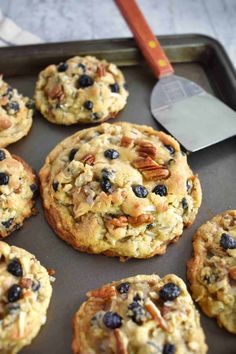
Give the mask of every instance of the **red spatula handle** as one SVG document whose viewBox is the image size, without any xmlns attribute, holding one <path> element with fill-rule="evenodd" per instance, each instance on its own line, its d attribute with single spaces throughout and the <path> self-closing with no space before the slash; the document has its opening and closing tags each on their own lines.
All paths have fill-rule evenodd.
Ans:
<svg viewBox="0 0 236 354">
<path fill-rule="evenodd" d="M 135 1 L 136 0 L 116 0 L 117 4 L 128 24 L 144 56 L 153 70 L 156 77 L 159 78 L 172 74 L 174 71 L 159 42 L 156 38 L 152 32 L 141 11 Z"/>
</svg>

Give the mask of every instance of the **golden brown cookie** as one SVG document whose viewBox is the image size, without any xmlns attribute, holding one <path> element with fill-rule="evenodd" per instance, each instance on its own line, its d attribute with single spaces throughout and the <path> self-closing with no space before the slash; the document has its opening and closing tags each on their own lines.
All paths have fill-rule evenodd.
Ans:
<svg viewBox="0 0 236 354">
<path fill-rule="evenodd" d="M 168 244 L 177 240 L 182 233 L 184 226 L 190 226 L 194 220 L 201 202 L 201 189 L 199 181 L 188 166 L 186 156 L 182 154 L 178 143 L 170 136 L 162 132 L 156 131 L 149 127 L 127 123 L 108 124 L 108 122 L 96 127 L 80 131 L 58 144 L 47 157 L 44 165 L 40 172 L 41 191 L 45 213 L 49 223 L 57 234 L 63 239 L 79 250 L 94 253 L 103 253 L 110 256 L 145 258 L 164 253 Z"/>
<path fill-rule="evenodd" d="M 26 97 L 24 97 L 15 89 L 14 89 L 5 82 L 3 80 L 0 74 L 0 147 L 4 147 L 19 140 L 23 137 L 28 134 L 32 124 L 33 106 L 33 102 Z"/>
<path fill-rule="evenodd" d="M 201 226 L 194 237 L 193 246 L 194 253 L 192 258 L 188 263 L 188 277 L 193 296 L 207 316 L 216 318 L 219 325 L 224 327 L 230 332 L 236 334 L 236 210 L 230 210 L 218 215 Z"/>
<path fill-rule="evenodd" d="M 34 198 L 37 191 L 37 184 L 36 177 L 29 165 L 24 160 L 17 156 L 11 154 L 5 149 L 1 149 L 0 152 L 0 238 L 5 237 L 23 225 L 24 220 L 34 214 L 35 214 L 34 203 Z"/>
<path fill-rule="evenodd" d="M 25 346 L 29 344 L 38 333 L 41 327 L 46 321 L 46 313 L 50 301 L 52 290 L 48 273 L 44 267 L 36 260 L 35 256 L 18 247 L 10 246 L 4 242 L 0 242 L 0 353 L 5 354 L 14 354 L 18 352 Z"/>
<path fill-rule="evenodd" d="M 169 354 L 203 354 L 207 352 L 207 348 L 203 331 L 200 325 L 199 316 L 183 281 L 177 276 L 171 274 L 161 278 L 157 275 L 139 275 L 105 285 L 99 289 L 87 293 L 88 299 L 82 305 L 75 315 L 73 323 L 73 338 L 72 349 L 75 354 L 129 354 L 154 354 L 158 353 Z"/>
<path fill-rule="evenodd" d="M 50 65 L 40 73 L 36 84 L 35 97 L 36 105 L 46 119 L 55 124 L 60 124 L 69 125 L 79 123 L 97 123 L 115 117 L 119 111 L 123 109 L 126 104 L 128 93 L 124 77 L 122 73 L 115 64 L 89 56 L 81 57 L 77 56 L 57 65 Z"/>
</svg>

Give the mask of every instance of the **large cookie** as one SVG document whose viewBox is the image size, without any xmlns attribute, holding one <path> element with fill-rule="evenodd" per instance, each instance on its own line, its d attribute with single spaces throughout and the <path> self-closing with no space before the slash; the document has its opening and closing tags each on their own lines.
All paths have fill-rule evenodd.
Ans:
<svg viewBox="0 0 236 354">
<path fill-rule="evenodd" d="M 124 123 L 111 124 L 105 123 L 96 127 L 80 131 L 63 141 L 53 149 L 46 159 L 45 164 L 40 172 L 41 190 L 45 212 L 48 221 L 57 234 L 63 239 L 79 250 L 95 253 L 103 253 L 113 256 L 145 258 L 164 253 L 168 244 L 177 240 L 182 233 L 184 226 L 190 226 L 194 220 L 201 202 L 201 190 L 199 181 L 188 166 L 186 156 L 182 154 L 178 143 L 171 137 L 162 132 L 156 131 L 149 127 Z"/>
<path fill-rule="evenodd" d="M 87 293 L 88 299 L 82 305 L 74 317 L 73 326 L 73 338 L 72 349 L 75 354 L 110 354 L 114 353 L 121 354 L 154 354 L 158 353 L 169 354 L 204 354 L 207 350 L 203 331 L 200 325 L 199 316 L 183 281 L 175 275 L 167 275 L 162 278 L 156 275 L 139 275 L 105 285 L 101 288 Z"/>
<path fill-rule="evenodd" d="M 236 210 L 230 210 L 218 215 L 200 227 L 195 235 L 193 243 L 193 248 L 194 252 L 193 257 L 188 263 L 188 276 L 193 297 L 198 303 L 206 315 L 216 318 L 219 325 L 224 327 L 230 332 L 236 334 Z"/>
<path fill-rule="evenodd" d="M 26 135 L 29 131 L 32 125 L 33 105 L 32 101 L 27 98 L 22 96 L 16 89 L 14 89 L 5 82 L 3 80 L 1 75 L 0 77 L 0 147 L 4 147 L 19 140 Z"/>
<path fill-rule="evenodd" d="M 34 198 L 37 191 L 36 177 L 29 165 L 24 160 L 17 156 L 11 154 L 5 149 L 1 149 L 0 152 L 0 238 L 7 236 L 16 229 L 21 227 L 25 219 L 34 214 L 35 214 L 34 203 Z"/>
<path fill-rule="evenodd" d="M 46 321 L 46 313 L 51 296 L 52 290 L 50 283 L 48 274 L 45 268 L 36 260 L 35 256 L 20 248 L 10 246 L 4 242 L 0 242 L 0 353 L 5 354 L 15 354 L 26 345 L 30 344 L 32 340 L 38 333 L 41 327 Z"/>
<path fill-rule="evenodd" d="M 103 60 L 99 60 L 91 56 L 81 57 L 77 56 L 57 65 L 50 65 L 40 73 L 36 85 L 35 96 L 36 106 L 41 112 L 43 116 L 51 122 L 57 124 L 71 125 L 77 123 L 95 123 L 103 121 L 116 116 L 119 111 L 123 109 L 126 104 L 128 93 L 123 75 L 116 65 Z"/>
</svg>

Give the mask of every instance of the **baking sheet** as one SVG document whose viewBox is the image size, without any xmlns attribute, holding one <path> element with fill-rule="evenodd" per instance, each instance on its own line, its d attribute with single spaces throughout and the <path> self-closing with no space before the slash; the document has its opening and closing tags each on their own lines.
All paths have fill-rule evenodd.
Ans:
<svg viewBox="0 0 236 354">
<path fill-rule="evenodd" d="M 186 281 L 186 262 L 191 256 L 191 240 L 196 229 L 204 222 L 215 214 L 230 208 L 236 208 L 236 190 L 235 186 L 236 166 L 236 139 L 231 139 L 189 156 L 189 164 L 200 177 L 203 191 L 203 202 L 196 221 L 192 227 L 184 232 L 177 244 L 169 246 L 165 255 L 146 260 L 132 260 L 122 263 L 116 258 L 77 252 L 57 237 L 45 221 L 39 198 L 37 199 L 38 215 L 29 219 L 21 230 L 17 231 L 5 240 L 12 245 L 22 247 L 36 255 L 43 265 L 56 270 L 56 281 L 53 285 L 53 294 L 46 324 L 31 345 L 22 350 L 22 354 L 40 354 L 44 353 L 61 354 L 71 353 L 71 324 L 72 316 L 85 299 L 85 293 L 89 290 L 111 281 L 137 274 L 149 274 L 156 273 L 162 276 L 168 273 L 175 273 Z M 0 49 L 0 63 L 1 71 L 6 73 L 5 79 L 25 94 L 32 97 L 37 72 L 47 64 L 56 63 L 73 55 L 80 54 L 95 54 L 121 64 L 129 86 L 130 95 L 127 106 L 113 122 L 120 120 L 149 125 L 157 129 L 160 128 L 149 112 L 149 98 L 155 80 L 150 71 L 144 63 L 132 40 L 116 40 L 46 45 Z M 235 108 L 236 82 L 232 68 L 220 46 L 208 38 L 200 36 L 180 36 L 160 38 L 173 62 L 176 73 L 194 81 L 203 86 L 208 92 L 221 94 L 223 99 Z M 56 144 L 82 127 L 78 126 L 67 127 L 52 125 L 36 113 L 31 131 L 27 137 L 9 147 L 10 152 L 21 155 L 37 172 L 43 164 L 45 157 Z M 235 353 L 235 337 L 224 330 L 219 328 L 214 320 L 208 318 L 201 313 L 201 322 L 205 332 L 210 354 Z"/>
</svg>

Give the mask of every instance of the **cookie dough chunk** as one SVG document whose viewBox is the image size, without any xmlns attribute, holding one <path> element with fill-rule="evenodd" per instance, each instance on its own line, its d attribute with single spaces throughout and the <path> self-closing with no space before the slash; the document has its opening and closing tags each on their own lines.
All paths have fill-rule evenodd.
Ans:
<svg viewBox="0 0 236 354">
<path fill-rule="evenodd" d="M 49 276 L 45 268 L 36 260 L 35 256 L 18 247 L 10 246 L 4 242 L 0 242 L 0 353 L 7 354 L 15 354 L 25 346 L 29 344 L 38 333 L 41 327 L 46 321 L 46 313 L 51 296 L 52 290 L 50 283 Z"/>
<path fill-rule="evenodd" d="M 24 97 L 15 89 L 14 89 L 5 82 L 3 80 L 1 75 L 0 77 L 0 147 L 4 147 L 19 140 L 23 137 L 28 134 L 32 124 L 33 106 L 33 102 L 26 97 Z"/>
<path fill-rule="evenodd" d="M 74 317 L 73 326 L 74 331 L 72 349 L 75 354 L 117 353 L 122 354 L 154 354 L 158 353 L 169 354 L 204 354 L 207 350 L 204 334 L 200 325 L 199 316 L 183 281 L 175 275 L 167 275 L 162 278 L 156 275 L 139 275 L 105 285 L 101 288 L 87 293 L 88 299 L 82 305 Z"/>
<path fill-rule="evenodd" d="M 91 56 L 81 57 L 77 56 L 57 65 L 50 65 L 40 73 L 36 84 L 35 97 L 36 105 L 46 119 L 55 124 L 60 124 L 69 125 L 79 123 L 97 123 L 115 117 L 119 111 L 123 109 L 126 104 L 128 93 L 124 77 L 122 73 L 115 64 L 109 63 L 104 60 L 99 60 Z"/>
<path fill-rule="evenodd" d="M 18 156 L 12 155 L 5 149 L 0 149 L 0 238 L 8 236 L 11 233 L 22 226 L 24 220 L 35 213 L 34 204 L 34 197 L 37 191 L 36 177 L 28 164 Z"/>
<path fill-rule="evenodd" d="M 194 220 L 201 202 L 201 190 L 198 178 L 194 176 L 187 163 L 186 157 L 181 153 L 179 145 L 174 139 L 165 133 L 156 131 L 149 127 L 124 123 L 111 124 L 105 123 L 99 126 L 81 131 L 66 139 L 56 146 L 47 158 L 45 164 L 40 172 L 41 190 L 46 216 L 51 226 L 60 237 L 79 250 L 95 253 L 104 253 L 111 256 L 145 258 L 164 253 L 168 244 L 177 240 L 182 233 L 184 226 L 190 226 Z"/>
<path fill-rule="evenodd" d="M 193 296 L 207 316 L 216 318 L 219 325 L 224 327 L 230 332 L 236 334 L 236 210 L 230 210 L 218 215 L 200 227 L 195 235 L 193 243 L 193 248 L 194 252 L 193 257 L 188 263 L 188 277 Z"/>
</svg>

